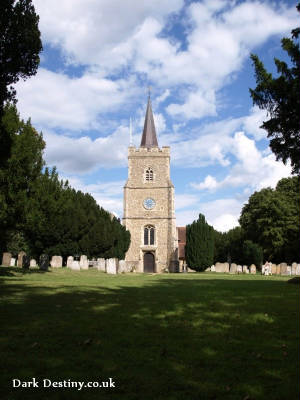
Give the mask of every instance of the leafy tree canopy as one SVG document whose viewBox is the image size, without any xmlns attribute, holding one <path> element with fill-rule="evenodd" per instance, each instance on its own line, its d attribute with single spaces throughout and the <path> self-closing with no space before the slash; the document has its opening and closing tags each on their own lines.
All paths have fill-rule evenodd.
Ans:
<svg viewBox="0 0 300 400">
<path fill-rule="evenodd" d="M 300 114 L 300 54 L 298 37 L 299 37 L 300 28 L 297 28 L 292 31 L 292 38 L 283 38 L 281 42 L 282 48 L 288 55 L 290 59 L 290 66 L 285 62 L 275 58 L 274 61 L 277 68 L 278 77 L 274 77 L 271 73 L 267 72 L 263 64 L 256 54 L 252 54 L 251 57 L 255 70 L 256 81 L 257 85 L 255 89 L 250 89 L 250 93 L 254 104 L 268 112 L 269 119 L 263 122 L 261 127 L 267 131 L 270 142 L 270 147 L 276 156 L 277 160 L 281 160 L 285 163 L 290 159 L 294 174 L 299 174 L 300 124 L 299 126 Z M 300 2 L 297 7 L 300 12 Z"/>
</svg>

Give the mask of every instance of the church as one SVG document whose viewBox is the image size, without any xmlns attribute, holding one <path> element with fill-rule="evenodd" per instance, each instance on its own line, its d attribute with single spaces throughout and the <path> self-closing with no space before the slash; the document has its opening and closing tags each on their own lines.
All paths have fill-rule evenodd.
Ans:
<svg viewBox="0 0 300 400">
<path fill-rule="evenodd" d="M 131 243 L 125 258 L 127 268 L 137 272 L 154 273 L 179 271 L 178 246 L 174 202 L 174 187 L 170 178 L 170 146 L 159 147 L 156 132 L 153 116 L 150 96 L 149 94 L 140 148 L 130 145 L 128 149 L 128 179 L 124 187 L 124 199 L 123 224 L 131 234 Z"/>
</svg>

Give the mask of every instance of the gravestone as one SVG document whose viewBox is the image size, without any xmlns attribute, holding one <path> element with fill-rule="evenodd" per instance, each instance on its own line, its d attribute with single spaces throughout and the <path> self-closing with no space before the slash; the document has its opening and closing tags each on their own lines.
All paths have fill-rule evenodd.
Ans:
<svg viewBox="0 0 300 400">
<path fill-rule="evenodd" d="M 243 273 L 247 274 L 248 273 L 249 275 L 249 270 L 247 265 L 243 265 Z"/>
<path fill-rule="evenodd" d="M 89 263 L 86 255 L 81 255 L 79 265 L 80 263 L 80 268 L 86 270 L 89 268 Z"/>
<path fill-rule="evenodd" d="M 250 273 L 252 274 L 256 274 L 256 267 L 253 263 L 250 267 Z"/>
<path fill-rule="evenodd" d="M 211 272 L 216 272 L 216 270 L 215 265 L 212 265 L 210 269 L 211 269 Z"/>
<path fill-rule="evenodd" d="M 211 267 L 209 267 L 205 269 L 205 272 L 210 272 L 211 271 Z"/>
<path fill-rule="evenodd" d="M 72 268 L 72 264 L 74 260 L 74 257 L 73 256 L 69 256 L 67 259 L 67 268 Z"/>
<path fill-rule="evenodd" d="M 261 268 L 261 274 L 264 275 L 265 275 L 265 265 L 263 264 Z"/>
<path fill-rule="evenodd" d="M 78 260 L 74 259 L 72 263 L 71 265 L 70 263 L 70 268 L 73 270 L 80 271 L 80 262 Z"/>
<path fill-rule="evenodd" d="M 229 273 L 229 264 L 230 263 L 226 262 L 224 264 L 224 271 L 225 273 Z"/>
<path fill-rule="evenodd" d="M 36 260 L 35 259 L 31 259 L 30 262 L 30 267 L 36 267 L 37 265 Z"/>
<path fill-rule="evenodd" d="M 287 275 L 292 275 L 292 267 L 291 266 L 287 266 Z"/>
<path fill-rule="evenodd" d="M 292 263 L 292 275 L 296 275 L 297 263 L 293 262 L 295 263 Z"/>
<path fill-rule="evenodd" d="M 287 264 L 285 263 L 281 263 L 280 266 L 280 274 L 283 275 L 288 275 L 287 268 Z"/>
<path fill-rule="evenodd" d="M 13 267 L 15 266 L 16 262 L 16 258 L 12 257 L 10 262 L 10 266 Z"/>
<path fill-rule="evenodd" d="M 23 263 L 23 256 L 27 254 L 23 251 L 21 251 L 18 255 L 17 265 L 18 267 L 22 267 Z"/>
<path fill-rule="evenodd" d="M 61 256 L 52 256 L 52 258 L 50 264 L 52 268 L 61 268 L 62 266 L 62 264 L 63 260 Z"/>
<path fill-rule="evenodd" d="M 23 255 L 22 266 L 23 269 L 29 269 L 30 265 L 30 256 L 26 255 Z"/>
<path fill-rule="evenodd" d="M 117 274 L 118 272 L 118 259 L 116 258 L 111 258 L 106 260 L 106 273 L 111 274 Z"/>
<path fill-rule="evenodd" d="M 97 269 L 100 271 L 104 272 L 106 271 L 105 268 L 106 263 L 105 262 L 105 258 L 98 258 L 97 261 Z"/>
<path fill-rule="evenodd" d="M 243 273 L 243 270 L 241 265 L 237 265 L 237 272 L 238 274 Z"/>
<path fill-rule="evenodd" d="M 272 274 L 276 275 L 277 273 L 277 268 L 276 264 L 272 264 L 271 270 Z"/>
<path fill-rule="evenodd" d="M 48 271 L 49 263 L 49 256 L 46 254 L 42 254 L 40 257 L 39 264 L 40 270 L 44 271 Z"/>
<path fill-rule="evenodd" d="M 281 267 L 279 263 L 277 266 L 276 264 L 276 274 L 279 275 L 280 275 L 281 271 Z"/>
<path fill-rule="evenodd" d="M 4 252 L 2 258 L 2 265 L 5 266 L 9 267 L 10 265 L 11 260 L 12 256 L 12 254 L 8 252 Z"/>
<path fill-rule="evenodd" d="M 300 264 L 297 264 L 296 269 L 296 275 L 300 275 Z"/>
<path fill-rule="evenodd" d="M 236 274 L 237 272 L 237 265 L 234 263 L 232 263 L 230 267 L 230 269 L 229 273 L 232 274 Z"/>
<path fill-rule="evenodd" d="M 124 260 L 119 260 L 119 264 L 118 273 L 126 273 L 127 271 L 126 265 L 126 261 Z"/>
</svg>

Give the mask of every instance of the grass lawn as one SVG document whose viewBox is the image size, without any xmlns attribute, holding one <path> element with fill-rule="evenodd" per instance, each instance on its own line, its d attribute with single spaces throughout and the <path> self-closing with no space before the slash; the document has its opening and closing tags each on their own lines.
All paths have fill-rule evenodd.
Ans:
<svg viewBox="0 0 300 400">
<path fill-rule="evenodd" d="M 92 269 L 88 271 L 72 271 L 64 268 L 43 273 L 33 269 L 25 274 L 20 269 L 0 267 L 1 293 L 0 333 L 1 369 L 1 400 L 30 399 L 64 399 L 167 400 L 238 399 L 299 400 L 299 285 L 287 284 L 289 277 L 252 275 L 232 275 L 208 273 L 198 274 L 130 275 L 110 276 Z M 42 386 L 42 379 L 47 378 L 53 381 L 106 381 L 110 376 L 117 388 L 49 389 L 40 387 L 33 389 L 12 388 L 12 378 L 28 381 L 35 377 Z"/>
</svg>

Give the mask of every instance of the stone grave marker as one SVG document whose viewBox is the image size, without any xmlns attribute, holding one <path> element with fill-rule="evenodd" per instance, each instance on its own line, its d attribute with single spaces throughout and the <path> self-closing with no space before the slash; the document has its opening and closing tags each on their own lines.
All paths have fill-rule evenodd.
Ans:
<svg viewBox="0 0 300 400">
<path fill-rule="evenodd" d="M 277 268 L 276 264 L 272 264 L 271 270 L 272 274 L 276 275 L 277 273 Z"/>
<path fill-rule="evenodd" d="M 300 275 L 300 264 L 297 264 L 296 269 L 296 275 Z"/>
<path fill-rule="evenodd" d="M 89 268 L 89 263 L 86 255 L 81 255 L 80 260 L 80 268 L 86 270 Z"/>
<path fill-rule="evenodd" d="M 52 268 L 61 268 L 62 266 L 62 264 L 63 260 L 61 256 L 52 256 L 52 258 L 50 264 Z"/>
<path fill-rule="evenodd" d="M 114 258 L 111 258 L 106 260 L 106 272 L 109 274 L 117 274 L 118 272 L 118 259 Z"/>
<path fill-rule="evenodd" d="M 256 267 L 253 263 L 250 267 L 250 273 L 252 274 L 256 274 Z"/>
<path fill-rule="evenodd" d="M 293 262 L 295 263 L 292 263 L 291 269 L 292 267 L 291 273 L 292 275 L 296 275 L 297 263 Z"/>
<path fill-rule="evenodd" d="M 237 272 L 238 274 L 243 273 L 243 270 L 241 265 L 237 265 Z"/>
<path fill-rule="evenodd" d="M 105 258 L 98 258 L 97 261 L 97 269 L 100 271 L 105 272 Z"/>
<path fill-rule="evenodd" d="M 10 265 L 11 260 L 12 256 L 12 254 L 8 252 L 4 252 L 2 258 L 2 265 L 5 266 L 9 267 Z"/>
<path fill-rule="evenodd" d="M 39 264 L 40 270 L 44 271 L 48 271 L 49 263 L 49 256 L 46 254 L 42 254 L 40 257 Z"/>
<path fill-rule="evenodd" d="M 37 265 L 37 263 L 35 259 L 31 259 L 30 262 L 30 267 L 36 267 Z"/>
<path fill-rule="evenodd" d="M 21 251 L 18 255 L 17 265 L 18 267 L 22 267 L 23 263 L 23 256 L 27 254 L 23 251 Z"/>
<path fill-rule="evenodd" d="M 16 262 L 16 258 L 14 257 L 12 257 L 10 262 L 10 266 L 13 267 L 15 266 Z"/>
<path fill-rule="evenodd" d="M 23 255 L 22 266 L 23 269 L 29 269 L 30 265 L 30 256 L 26 255 Z"/>
<path fill-rule="evenodd" d="M 72 264 L 74 260 L 74 257 L 73 256 L 69 256 L 67 259 L 67 266 L 68 268 L 72 268 Z"/>
<path fill-rule="evenodd" d="M 237 272 L 237 265 L 235 263 L 231 263 L 230 269 L 229 273 L 232 274 L 236 274 Z"/>
<path fill-rule="evenodd" d="M 280 275 L 281 271 L 281 267 L 279 263 L 277 266 L 276 264 L 276 274 L 279 275 Z"/>
<path fill-rule="evenodd" d="M 217 272 L 216 271 L 215 265 L 212 265 L 210 269 L 212 273 L 213 272 Z"/>
<path fill-rule="evenodd" d="M 281 263 L 280 266 L 280 274 L 283 275 L 288 275 L 287 266 L 287 264 L 285 263 Z"/>
</svg>

